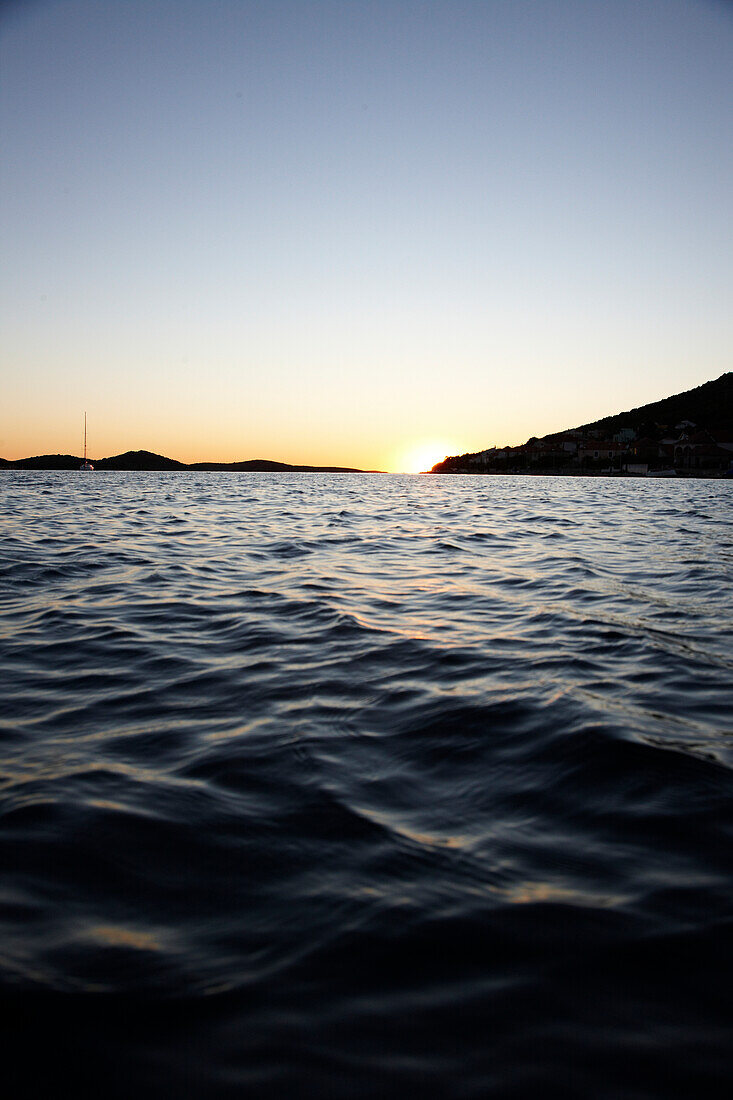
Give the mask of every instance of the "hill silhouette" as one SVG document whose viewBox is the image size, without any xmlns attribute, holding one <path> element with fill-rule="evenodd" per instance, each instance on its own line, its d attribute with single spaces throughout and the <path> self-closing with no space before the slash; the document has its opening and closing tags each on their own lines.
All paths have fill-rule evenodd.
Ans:
<svg viewBox="0 0 733 1100">
<path fill-rule="evenodd" d="M 670 466 L 682 459 L 687 470 L 724 469 L 727 465 L 726 457 L 733 441 L 733 372 L 727 372 L 718 378 L 687 391 L 571 428 L 538 437 L 532 436 L 525 444 L 447 457 L 431 469 L 434 473 L 522 471 L 569 468 L 582 464 L 583 469 L 609 467 L 609 460 L 619 469 L 621 450 L 651 467 Z M 593 448 L 595 440 L 596 458 L 583 457 L 583 452 Z M 688 451 L 686 456 L 681 453 L 686 446 Z M 689 458 L 694 451 L 694 462 Z"/>
<path fill-rule="evenodd" d="M 293 465 L 270 460 L 258 459 L 230 463 L 204 462 L 188 464 L 145 450 L 134 450 L 119 455 L 98 459 L 90 459 L 96 471 L 185 471 L 276 472 L 365 472 L 356 468 L 332 466 Z M 56 454 L 36 456 L 17 460 L 0 459 L 0 469 L 53 470 L 78 470 L 83 460 L 80 456 Z"/>
<path fill-rule="evenodd" d="M 601 431 L 610 436 L 626 427 L 632 428 L 640 434 L 650 434 L 643 429 L 672 429 L 683 420 L 690 420 L 698 427 L 712 432 L 733 430 L 733 372 L 727 372 L 715 380 L 710 381 L 690 390 L 620 413 L 614 414 L 569 430 L 582 432 Z M 551 439 L 566 433 L 560 432 L 543 438 Z"/>
</svg>

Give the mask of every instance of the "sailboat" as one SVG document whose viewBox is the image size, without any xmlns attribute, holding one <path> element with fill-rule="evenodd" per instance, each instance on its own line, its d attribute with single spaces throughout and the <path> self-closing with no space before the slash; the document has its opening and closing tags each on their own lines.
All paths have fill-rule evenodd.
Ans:
<svg viewBox="0 0 733 1100">
<path fill-rule="evenodd" d="M 86 421 L 87 415 L 85 410 L 84 419 L 84 463 L 78 468 L 82 471 L 93 471 L 94 469 L 93 465 L 87 460 L 87 426 Z"/>
</svg>

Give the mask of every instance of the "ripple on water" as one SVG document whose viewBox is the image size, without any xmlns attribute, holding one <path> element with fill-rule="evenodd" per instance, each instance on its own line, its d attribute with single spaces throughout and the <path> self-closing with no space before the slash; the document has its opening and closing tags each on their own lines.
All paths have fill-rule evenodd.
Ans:
<svg viewBox="0 0 733 1100">
<path fill-rule="evenodd" d="M 104 1079 L 107 1094 L 390 1096 L 520 1096 L 548 1090 L 593 1097 L 727 1095 L 732 781 L 730 483 L 355 475 L 107 474 L 80 482 L 68 474 L 2 473 L 0 660 L 6 705 L 0 718 L 0 977 L 18 1052 L 22 1028 L 43 1037 L 46 1061 L 8 1057 L 14 1093 L 40 1094 L 63 1074 L 82 1091 Z M 125 1079 L 107 1072 L 124 1060 Z"/>
</svg>

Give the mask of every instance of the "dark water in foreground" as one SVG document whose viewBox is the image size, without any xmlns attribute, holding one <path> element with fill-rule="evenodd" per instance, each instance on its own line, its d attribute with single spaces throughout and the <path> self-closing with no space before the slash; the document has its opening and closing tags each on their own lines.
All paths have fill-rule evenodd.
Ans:
<svg viewBox="0 0 733 1100">
<path fill-rule="evenodd" d="M 0 475 L 0 672 L 4 702 L 0 736 L 0 970 L 4 1083 L 9 1097 L 64 1083 L 98 1096 L 541 1097 L 553 1086 L 568 1098 L 724 1096 L 732 1086 L 730 1043 L 733 833 L 733 483 L 320 475 L 7 473 Z"/>
</svg>

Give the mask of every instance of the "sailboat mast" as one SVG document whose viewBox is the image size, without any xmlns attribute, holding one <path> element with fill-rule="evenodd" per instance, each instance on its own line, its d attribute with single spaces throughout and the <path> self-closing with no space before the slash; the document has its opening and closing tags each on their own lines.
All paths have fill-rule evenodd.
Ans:
<svg viewBox="0 0 733 1100">
<path fill-rule="evenodd" d="M 87 414 L 85 410 L 84 417 L 84 457 L 83 462 L 79 469 L 83 470 L 91 471 L 95 468 L 87 461 Z"/>
</svg>

